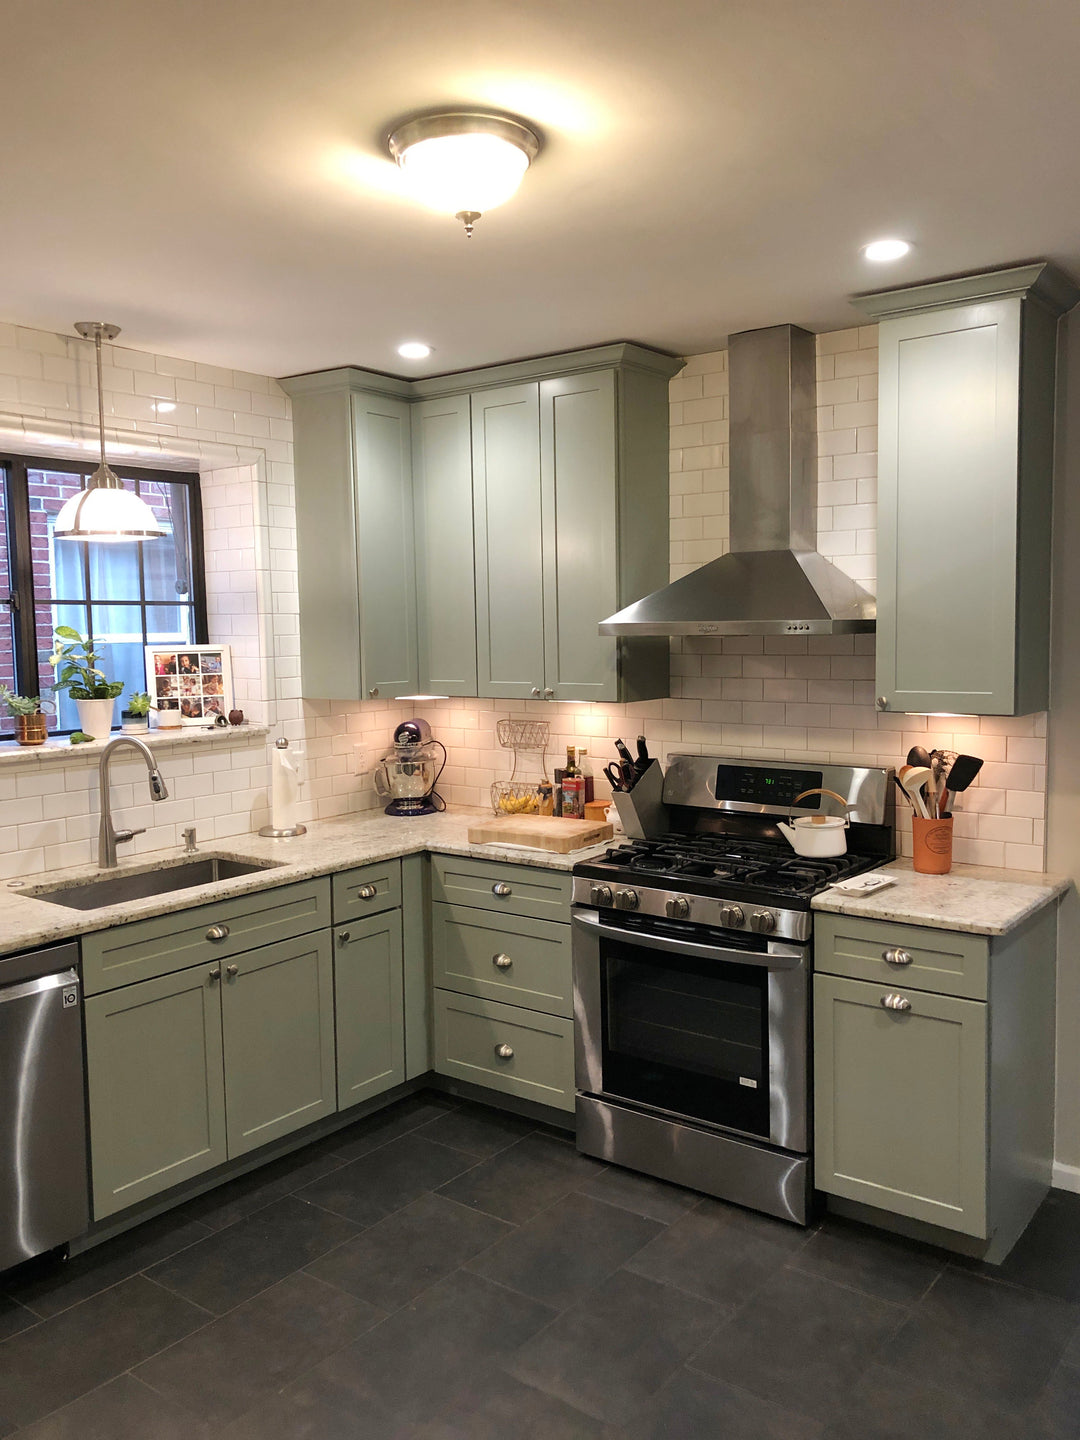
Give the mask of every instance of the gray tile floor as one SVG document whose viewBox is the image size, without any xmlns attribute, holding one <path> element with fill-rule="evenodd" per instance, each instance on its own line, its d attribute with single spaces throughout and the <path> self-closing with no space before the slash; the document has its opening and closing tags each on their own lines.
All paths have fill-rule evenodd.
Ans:
<svg viewBox="0 0 1080 1440">
<path fill-rule="evenodd" d="M 1057 1440 L 1080 1436 L 1080 1197 L 1054 1193 L 1003 1270 L 993 1272 L 833 1219 L 807 1232 L 580 1157 L 560 1135 L 489 1109 L 418 1095 L 64 1265 L 35 1265 L 2 1277 L 0 1301 L 0 1434 L 29 1440 L 679 1440 Z"/>
</svg>

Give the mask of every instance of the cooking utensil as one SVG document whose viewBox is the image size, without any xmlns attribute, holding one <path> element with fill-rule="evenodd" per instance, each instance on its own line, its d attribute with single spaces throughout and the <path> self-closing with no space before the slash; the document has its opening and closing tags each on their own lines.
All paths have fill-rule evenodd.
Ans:
<svg viewBox="0 0 1080 1440">
<path fill-rule="evenodd" d="M 984 763 L 981 758 L 967 755 L 958 755 L 948 773 L 945 782 L 950 808 L 955 809 L 956 796 L 966 790 L 975 778 Z"/>
<path fill-rule="evenodd" d="M 777 827 L 798 855 L 808 857 L 826 857 L 842 855 L 846 852 L 846 833 L 849 823 L 847 812 L 849 808 L 848 802 L 840 795 L 830 789 L 814 788 L 800 793 L 792 803 L 792 810 L 807 796 L 818 794 L 836 800 L 844 810 L 843 816 L 830 816 L 818 815 L 794 819 L 789 815 L 789 823 L 779 822 Z"/>
<path fill-rule="evenodd" d="M 603 767 L 603 772 L 609 783 L 613 791 L 626 789 L 625 788 L 621 767 L 615 762 L 611 762 Z"/>
<path fill-rule="evenodd" d="M 922 818 L 926 819 L 930 818 L 929 808 L 923 795 L 923 787 L 932 777 L 932 771 L 927 767 L 906 767 L 902 767 L 901 784 L 912 800 L 917 814 Z"/>
<path fill-rule="evenodd" d="M 910 806 L 913 813 L 917 813 L 914 801 L 905 789 L 901 780 L 899 774 L 894 774 L 893 779 L 897 788 L 905 800 Z M 905 769 L 908 767 L 901 767 Z"/>
<path fill-rule="evenodd" d="M 907 764 L 914 766 L 918 766 L 931 767 L 931 756 L 922 746 L 916 745 L 911 748 L 907 755 Z"/>
</svg>

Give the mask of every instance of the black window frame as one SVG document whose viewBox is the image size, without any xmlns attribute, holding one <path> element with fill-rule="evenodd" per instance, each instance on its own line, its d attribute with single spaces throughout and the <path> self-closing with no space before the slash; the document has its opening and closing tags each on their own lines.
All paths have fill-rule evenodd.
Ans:
<svg viewBox="0 0 1080 1440">
<path fill-rule="evenodd" d="M 73 457 L 28 455 L 20 452 L 0 452 L 0 484 L 5 487 L 10 593 L 0 598 L 9 608 L 13 619 L 14 662 L 17 694 L 42 695 L 34 593 L 29 472 L 43 470 L 89 477 L 97 467 L 96 462 Z M 111 465 L 118 478 L 135 481 L 137 494 L 141 483 L 160 482 L 185 485 L 188 489 L 192 580 L 191 604 L 196 645 L 209 642 L 205 576 L 205 557 L 200 480 L 199 473 L 144 467 Z M 140 563 L 140 600 L 121 602 L 138 606 L 145 637 L 147 604 L 161 603 L 146 600 L 143 571 Z M 110 603 L 107 597 L 91 596 L 88 579 L 86 604 L 88 633 L 93 636 L 93 605 Z M 135 541 L 141 547 L 154 541 Z"/>
</svg>

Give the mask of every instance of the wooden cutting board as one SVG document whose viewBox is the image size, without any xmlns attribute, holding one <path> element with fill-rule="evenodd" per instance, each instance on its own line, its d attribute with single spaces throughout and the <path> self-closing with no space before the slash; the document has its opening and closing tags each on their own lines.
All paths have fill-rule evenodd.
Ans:
<svg viewBox="0 0 1080 1440">
<path fill-rule="evenodd" d="M 475 844 L 500 844 L 520 846 L 555 853 L 566 853 L 612 839 L 613 827 L 611 823 L 551 817 L 506 817 L 498 817 L 470 826 L 467 833 L 469 842 Z"/>
</svg>

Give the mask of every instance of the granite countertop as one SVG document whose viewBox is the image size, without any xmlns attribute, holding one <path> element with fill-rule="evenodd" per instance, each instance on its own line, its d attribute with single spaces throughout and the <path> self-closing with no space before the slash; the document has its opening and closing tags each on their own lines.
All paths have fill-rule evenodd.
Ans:
<svg viewBox="0 0 1080 1440">
<path fill-rule="evenodd" d="M 82 867 L 23 878 L 0 886 L 0 955 L 207 903 L 384 860 L 427 851 L 470 856 L 567 871 L 580 859 L 603 852 L 604 844 L 564 854 L 515 847 L 470 844 L 467 835 L 469 825 L 492 817 L 489 809 L 456 807 L 437 815 L 404 819 L 371 812 L 339 820 L 311 822 L 305 835 L 279 841 L 248 833 L 228 843 L 199 845 L 199 856 L 274 861 L 276 866 L 249 875 L 87 911 L 66 908 L 34 897 L 33 891 L 84 882 L 103 874 L 95 867 Z M 111 875 L 162 869 L 175 865 L 184 857 L 177 849 L 123 859 Z"/>
<path fill-rule="evenodd" d="M 813 910 L 990 936 L 1005 935 L 1064 894 L 1072 882 L 1067 878 L 1049 874 L 958 864 L 946 876 L 916 874 L 909 859 L 901 859 L 882 867 L 884 873 L 894 876 L 897 883 L 865 897 L 844 896 L 843 892 L 827 890 L 813 899 Z"/>
</svg>

